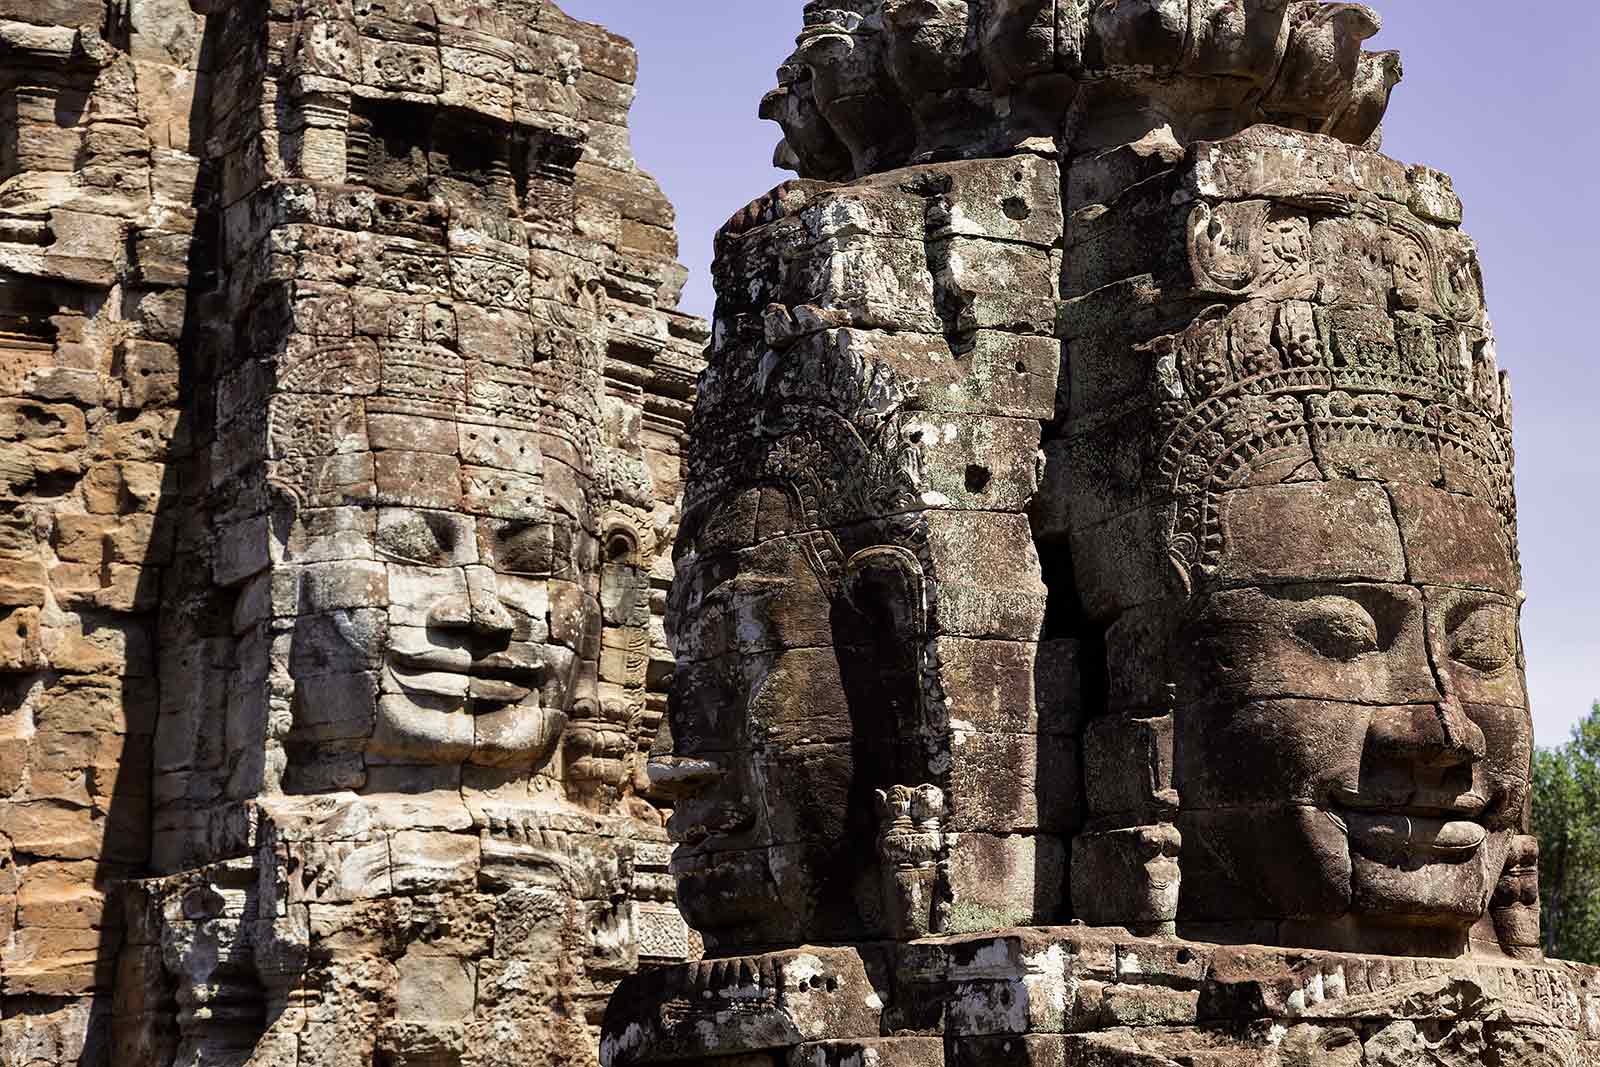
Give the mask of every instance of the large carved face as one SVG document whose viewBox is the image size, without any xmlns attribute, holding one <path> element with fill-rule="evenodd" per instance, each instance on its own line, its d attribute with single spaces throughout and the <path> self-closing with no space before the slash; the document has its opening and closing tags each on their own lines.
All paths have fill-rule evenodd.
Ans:
<svg viewBox="0 0 1600 1067">
<path fill-rule="evenodd" d="M 390 587 L 390 630 L 380 680 L 377 729 L 368 753 L 400 762 L 457 763 L 528 769 L 548 758 L 574 703 L 594 700 L 592 651 L 585 648 L 599 622 L 581 579 L 593 566 L 593 540 L 574 520 L 555 511 L 548 521 L 505 519 L 408 508 L 379 509 L 375 551 L 384 564 Z"/>
<path fill-rule="evenodd" d="M 598 623 L 596 543 L 587 511 L 587 472 L 565 465 L 577 452 L 567 438 L 495 409 L 466 407 L 449 420 L 422 412 L 416 403 L 379 394 L 353 404 L 343 428 L 347 440 L 366 437 L 374 467 L 371 484 L 342 486 L 342 507 L 296 507 L 283 517 L 284 554 L 304 566 L 299 571 L 298 613 L 287 654 L 298 736 L 360 748 L 372 786 L 374 766 L 498 767 L 522 775 L 548 761 L 574 706 L 594 700 Z M 428 355 L 442 367 L 460 361 L 442 346 Z"/>
<path fill-rule="evenodd" d="M 1474 499 L 1426 485 L 1337 480 L 1241 488 L 1221 495 L 1224 555 L 1214 578 L 1178 621 L 1174 655 L 1180 684 L 1176 745 L 1185 845 L 1185 917 L 1202 922 L 1268 916 L 1291 920 L 1350 914 L 1355 927 L 1433 925 L 1460 933 L 1484 915 L 1524 813 L 1532 736 L 1521 666 L 1516 575 L 1498 513 Z M 1384 934 L 1362 931 L 1368 945 Z"/>
<path fill-rule="evenodd" d="M 764 487 L 743 490 L 692 529 L 678 561 L 670 613 L 678 665 L 670 713 L 676 753 L 665 770 L 680 798 L 667 827 L 678 847 L 673 860 L 679 903 L 689 921 L 715 945 L 793 943 L 809 939 L 857 938 L 877 931 L 883 921 L 876 875 L 874 790 L 894 784 L 907 756 L 895 742 L 917 700 L 918 673 L 900 661 L 910 652 L 897 621 L 877 613 L 873 579 L 859 563 L 844 575 L 843 589 L 831 590 L 826 559 L 838 543 L 796 522 L 799 507 L 783 489 Z"/>
<path fill-rule="evenodd" d="M 298 586 L 282 684 L 294 722 L 287 743 L 291 790 L 362 787 L 372 792 L 453 786 L 467 776 L 486 788 L 524 785 L 553 759 L 569 718 L 593 718 L 599 638 L 596 466 L 599 454 L 602 345 L 597 270 L 544 239 L 540 220 L 571 207 L 557 183 L 533 178 L 577 157 L 578 145 L 550 133 L 531 146 L 528 132 L 391 102 L 367 108 L 364 139 L 349 161 L 353 187 L 309 189 L 302 195 L 310 217 L 299 240 L 318 255 L 346 257 L 351 266 L 298 296 L 269 411 L 272 478 L 283 490 L 275 523 L 284 577 Z"/>
<path fill-rule="evenodd" d="M 1523 670 L 1508 383 L 1501 375 L 1471 243 L 1457 230 L 1402 209 L 1335 217 L 1231 190 L 1216 205 L 1200 204 L 1186 218 L 1195 303 L 1172 305 L 1181 331 L 1109 351 L 1148 374 L 1148 409 L 1117 424 L 1085 402 L 1082 433 L 1063 455 L 1083 527 L 1072 532 L 1074 573 L 1087 615 L 1106 626 L 1108 716 L 1086 733 L 1090 832 L 1078 852 L 1111 853 L 1098 828 L 1171 825 L 1182 834 L 1177 933 L 1207 939 L 1420 955 L 1533 951 L 1528 792 L 1532 733 Z M 1262 129 L 1213 147 L 1259 165 L 1271 137 L 1305 152 L 1328 151 L 1368 166 L 1403 169 L 1372 154 Z"/>
</svg>

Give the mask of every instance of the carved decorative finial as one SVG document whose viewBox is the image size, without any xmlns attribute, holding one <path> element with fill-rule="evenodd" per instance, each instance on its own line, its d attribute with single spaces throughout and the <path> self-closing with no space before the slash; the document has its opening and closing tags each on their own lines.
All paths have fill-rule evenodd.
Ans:
<svg viewBox="0 0 1600 1067">
<path fill-rule="evenodd" d="M 946 851 L 945 817 L 946 797 L 936 785 L 898 786 L 876 792 L 880 822 L 878 844 L 885 909 L 892 935 L 901 940 L 910 940 L 935 934 L 941 927 L 941 871 Z"/>
</svg>

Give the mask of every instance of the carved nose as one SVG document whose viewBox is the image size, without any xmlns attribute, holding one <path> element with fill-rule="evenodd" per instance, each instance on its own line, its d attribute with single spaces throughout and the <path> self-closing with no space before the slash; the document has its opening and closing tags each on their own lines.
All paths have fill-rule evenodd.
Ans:
<svg viewBox="0 0 1600 1067">
<path fill-rule="evenodd" d="M 428 619 L 431 625 L 455 630 L 466 629 L 486 637 L 505 637 L 510 635 L 514 627 L 514 620 L 499 598 L 494 572 L 486 567 L 468 567 L 466 571 L 467 594 L 462 595 L 458 593 L 440 598 L 429 611 Z"/>
<path fill-rule="evenodd" d="M 694 796 L 719 781 L 725 773 L 722 767 L 713 761 L 663 754 L 652 754 L 646 763 L 646 774 L 652 790 L 669 799 L 679 800 Z"/>
<path fill-rule="evenodd" d="M 469 621 L 471 629 L 486 636 L 508 636 L 514 628 L 514 621 L 499 597 L 495 574 L 491 568 L 481 566 L 467 567 L 467 577 L 470 611 Z"/>
<path fill-rule="evenodd" d="M 1452 695 L 1437 704 L 1386 708 L 1375 711 L 1369 733 L 1369 739 L 1378 751 L 1398 761 L 1438 768 L 1469 766 L 1486 758 L 1487 742 L 1482 730 L 1467 717 L 1458 700 Z"/>
</svg>

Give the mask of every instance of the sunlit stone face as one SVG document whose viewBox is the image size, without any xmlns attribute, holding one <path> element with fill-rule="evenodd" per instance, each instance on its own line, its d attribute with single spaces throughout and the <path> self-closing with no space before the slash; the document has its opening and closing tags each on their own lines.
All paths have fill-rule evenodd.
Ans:
<svg viewBox="0 0 1600 1067">
<path fill-rule="evenodd" d="M 1338 480 L 1237 489 L 1222 495 L 1223 557 L 1215 576 L 1172 625 L 1179 708 L 1175 746 L 1182 807 L 1184 890 L 1180 921 L 1278 920 L 1287 940 L 1452 950 L 1487 910 L 1525 816 L 1532 734 L 1522 670 L 1517 574 L 1498 514 L 1474 499 L 1427 486 Z M 1137 671 L 1137 662 L 1119 662 L 1113 636 L 1113 670 Z"/>
<path fill-rule="evenodd" d="M 359 751 L 365 766 L 453 767 L 468 765 L 522 777 L 550 761 L 571 713 L 593 710 L 599 617 L 594 591 L 598 564 L 595 538 L 582 519 L 584 494 L 552 455 L 562 453 L 560 437 L 487 421 L 493 412 L 469 412 L 456 424 L 434 422 L 414 413 L 392 424 L 369 416 L 368 434 L 387 444 L 387 427 L 412 419 L 410 444 L 427 443 L 439 451 L 377 450 L 374 499 L 355 505 L 302 511 L 289 520 L 284 552 L 291 558 L 341 557 L 306 565 L 299 571 L 299 602 L 288 657 L 297 730 Z M 499 470 L 473 466 L 475 460 L 500 463 Z M 395 462 L 393 484 L 384 474 Z"/>
<path fill-rule="evenodd" d="M 268 416 L 271 480 L 283 489 L 273 524 L 279 564 L 274 595 L 297 583 L 277 689 L 287 697 L 294 726 L 285 741 L 290 791 L 418 791 L 466 784 L 515 792 L 538 779 L 546 789 L 566 788 L 558 753 L 569 721 L 596 719 L 600 626 L 598 536 L 604 294 L 598 268 L 563 243 L 572 208 L 570 183 L 560 179 L 582 147 L 564 132 L 515 126 L 489 110 L 468 114 L 386 99 L 358 102 L 348 131 L 348 185 L 305 184 L 283 194 L 314 280 L 297 289 Z"/>
<path fill-rule="evenodd" d="M 585 677 L 580 654 L 585 632 L 595 627 L 576 584 L 575 559 L 557 559 L 553 524 L 487 519 L 404 509 L 380 510 L 376 549 L 391 581 L 390 634 L 382 675 L 377 730 L 369 753 L 403 761 L 456 762 L 529 769 L 547 759 L 576 699 L 593 700 L 592 677 Z"/>
</svg>

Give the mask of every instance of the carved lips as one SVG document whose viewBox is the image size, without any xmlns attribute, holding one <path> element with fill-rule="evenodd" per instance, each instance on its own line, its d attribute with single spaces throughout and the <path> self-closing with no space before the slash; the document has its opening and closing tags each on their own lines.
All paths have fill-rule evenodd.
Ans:
<svg viewBox="0 0 1600 1067">
<path fill-rule="evenodd" d="M 1408 860 L 1458 862 L 1473 857 L 1488 838 L 1488 829 L 1476 821 L 1395 814 L 1378 814 L 1347 812 L 1341 817 L 1335 813 L 1334 818 L 1345 826 L 1353 847 L 1369 858 L 1392 863 L 1401 863 Z"/>
<path fill-rule="evenodd" d="M 502 652 L 474 659 L 468 650 L 432 646 L 421 652 L 395 650 L 389 663 L 396 681 L 408 690 L 443 696 L 467 696 L 469 711 L 486 711 L 498 706 L 520 703 L 537 694 L 545 669 L 544 661 L 535 659 L 520 660 Z"/>
</svg>

